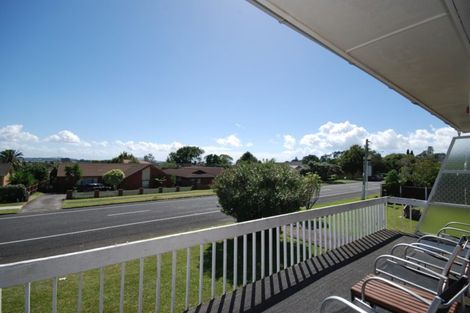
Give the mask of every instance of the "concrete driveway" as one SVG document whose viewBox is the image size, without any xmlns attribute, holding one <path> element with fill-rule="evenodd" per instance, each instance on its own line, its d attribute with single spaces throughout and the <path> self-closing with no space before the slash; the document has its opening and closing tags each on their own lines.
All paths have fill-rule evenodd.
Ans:
<svg viewBox="0 0 470 313">
<path fill-rule="evenodd" d="M 22 208 L 21 213 L 28 213 L 59 211 L 62 207 L 62 202 L 65 198 L 65 194 L 45 194 L 32 201 L 28 203 Z"/>
</svg>

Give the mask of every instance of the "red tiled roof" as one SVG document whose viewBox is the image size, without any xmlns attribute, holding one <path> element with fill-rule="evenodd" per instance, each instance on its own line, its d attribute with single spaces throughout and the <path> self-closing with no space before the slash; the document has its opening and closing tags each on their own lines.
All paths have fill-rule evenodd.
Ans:
<svg viewBox="0 0 470 313">
<path fill-rule="evenodd" d="M 82 172 L 82 177 L 101 177 L 107 172 L 113 169 L 119 169 L 123 171 L 126 177 L 127 177 L 145 168 L 153 165 L 146 164 L 126 163 L 128 164 L 118 163 L 78 163 L 79 166 Z M 72 164 L 63 163 L 59 165 L 58 170 L 57 177 L 65 177 L 65 167 Z"/>
<path fill-rule="evenodd" d="M 221 173 L 224 169 L 221 167 L 207 167 L 197 166 L 199 167 L 193 166 L 195 167 L 185 167 L 174 169 L 164 169 L 165 174 L 170 175 L 187 178 L 213 178 Z"/>
</svg>

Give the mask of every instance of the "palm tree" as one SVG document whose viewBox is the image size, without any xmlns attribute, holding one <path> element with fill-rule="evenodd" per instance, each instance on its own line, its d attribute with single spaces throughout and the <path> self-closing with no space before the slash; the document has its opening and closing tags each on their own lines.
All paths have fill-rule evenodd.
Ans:
<svg viewBox="0 0 470 313">
<path fill-rule="evenodd" d="M 23 159 L 23 155 L 22 152 L 16 150 L 10 149 L 8 149 L 1 152 L 0 153 L 0 162 L 3 163 L 7 163 L 12 164 L 13 168 L 16 169 L 20 167 L 22 163 Z"/>
</svg>

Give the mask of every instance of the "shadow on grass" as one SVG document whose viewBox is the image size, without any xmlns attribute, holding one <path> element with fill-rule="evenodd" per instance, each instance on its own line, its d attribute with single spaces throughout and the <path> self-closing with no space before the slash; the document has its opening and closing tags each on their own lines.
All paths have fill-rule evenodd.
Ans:
<svg viewBox="0 0 470 313">
<path fill-rule="evenodd" d="M 253 274 L 255 274 L 254 280 L 258 280 L 265 276 L 284 268 L 284 258 L 287 262 L 287 266 L 292 266 L 291 261 L 297 262 L 304 260 L 304 251 L 307 259 L 309 252 L 308 241 L 304 247 L 303 240 L 291 239 L 288 232 L 286 237 L 286 250 L 284 253 L 284 244 L 282 232 L 280 232 L 279 251 L 277 250 L 276 237 L 276 232 L 273 228 L 272 237 L 271 253 L 269 242 L 269 233 L 267 229 L 265 232 L 265 244 L 262 246 L 261 232 L 256 233 L 255 252 L 255 273 L 253 271 L 253 234 L 247 235 L 246 244 L 246 282 L 253 282 Z M 227 258 L 227 265 L 226 272 L 227 284 L 234 285 L 234 238 L 227 240 L 227 248 L 226 252 Z M 236 278 L 238 287 L 243 284 L 244 274 L 243 266 L 244 262 L 244 247 L 243 236 L 237 238 L 237 256 L 236 260 L 238 269 Z M 215 275 L 217 279 L 223 277 L 223 265 L 224 247 L 223 242 L 216 242 L 216 262 Z M 209 245 L 204 252 L 204 271 L 209 277 L 212 272 L 212 245 Z M 312 253 L 317 247 L 312 244 Z M 264 275 L 261 274 L 264 267 Z M 264 251 L 264 262 L 262 262 L 263 256 Z M 272 260 L 270 269 L 270 259 Z"/>
</svg>

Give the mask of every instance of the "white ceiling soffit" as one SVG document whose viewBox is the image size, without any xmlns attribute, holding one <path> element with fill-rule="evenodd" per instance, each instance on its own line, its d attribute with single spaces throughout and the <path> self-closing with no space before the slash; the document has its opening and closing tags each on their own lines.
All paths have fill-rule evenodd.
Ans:
<svg viewBox="0 0 470 313">
<path fill-rule="evenodd" d="M 324 46 L 365 71 L 461 132 L 470 132 L 470 116 L 467 112 L 470 94 L 470 0 L 277 0 L 249 0 L 254 4 L 277 19 Z"/>
</svg>

